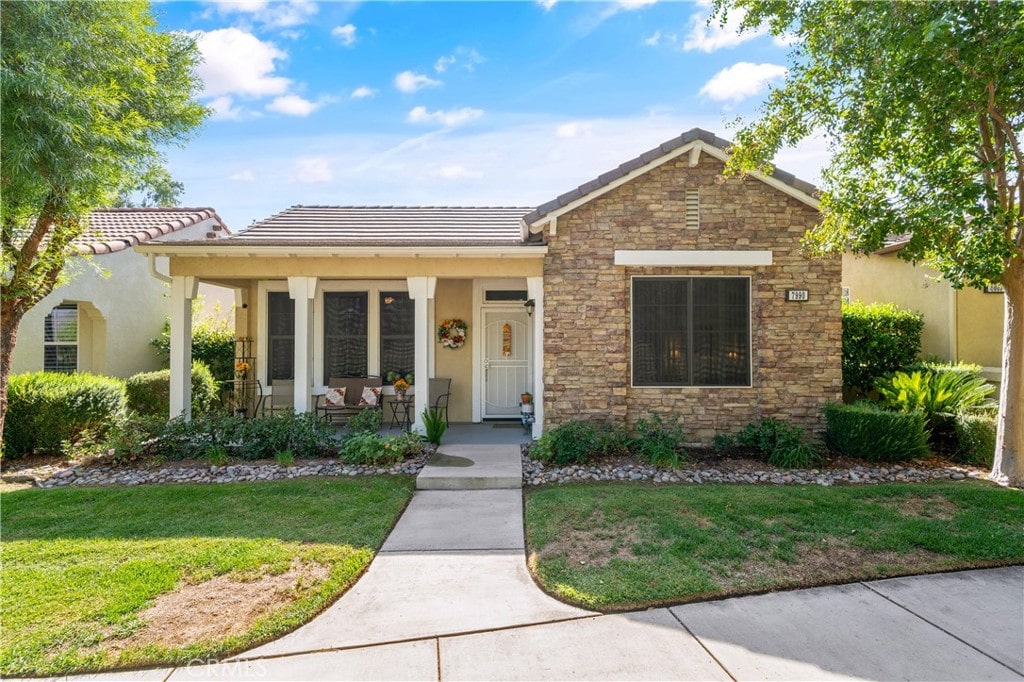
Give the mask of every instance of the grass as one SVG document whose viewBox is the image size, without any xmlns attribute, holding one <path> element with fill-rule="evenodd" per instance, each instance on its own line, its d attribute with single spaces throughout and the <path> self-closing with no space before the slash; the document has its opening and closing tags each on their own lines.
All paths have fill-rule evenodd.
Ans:
<svg viewBox="0 0 1024 682">
<path fill-rule="evenodd" d="M 154 664 L 171 664 L 226 655 L 290 631 L 327 606 L 362 574 L 412 494 L 412 479 L 383 477 L 352 479 L 312 479 L 258 483 L 28 490 L 3 494 L 3 531 L 0 600 L 3 616 L 0 628 L 0 675 L 43 675 Z M 234 633 L 170 645 L 145 637 L 147 626 L 139 614 L 159 600 L 205 583 L 238 587 L 311 567 L 297 582 L 293 580 L 270 610 L 250 616 Z M 184 617 L 176 624 L 184 628 L 192 618 Z"/>
<path fill-rule="evenodd" d="M 1024 563 L 1024 493 L 977 482 L 834 487 L 700 486 L 639 486 L 635 484 L 589 484 L 543 487 L 526 493 L 526 532 L 531 568 L 545 590 L 571 603 L 603 611 L 627 610 L 715 597 L 935 571 Z"/>
</svg>

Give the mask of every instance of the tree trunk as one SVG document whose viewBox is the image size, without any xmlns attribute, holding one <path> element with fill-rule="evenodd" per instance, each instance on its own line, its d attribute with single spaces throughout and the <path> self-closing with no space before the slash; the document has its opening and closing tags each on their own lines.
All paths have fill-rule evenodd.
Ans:
<svg viewBox="0 0 1024 682">
<path fill-rule="evenodd" d="M 3 305 L 0 305 L 0 458 L 3 453 L 3 431 L 8 404 L 7 396 L 11 362 L 18 330 L 23 314 L 9 301 L 3 301 Z"/>
<path fill-rule="evenodd" d="M 990 478 L 1004 485 L 1024 487 L 1024 258 L 1019 256 L 1011 259 L 1003 277 L 1005 307 L 1004 334 L 1002 360 L 1002 380 L 1000 386 L 1000 402 L 994 463 Z"/>
</svg>

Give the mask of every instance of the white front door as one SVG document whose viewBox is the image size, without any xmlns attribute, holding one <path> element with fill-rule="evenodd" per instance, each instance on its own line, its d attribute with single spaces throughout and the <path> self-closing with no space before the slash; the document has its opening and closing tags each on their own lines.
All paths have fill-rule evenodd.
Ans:
<svg viewBox="0 0 1024 682">
<path fill-rule="evenodd" d="M 484 309 L 483 314 L 484 323 L 483 366 L 483 407 L 482 414 L 483 418 L 518 417 L 520 397 L 522 393 L 532 390 L 530 362 L 532 357 L 530 319 L 522 307 L 510 309 Z"/>
</svg>

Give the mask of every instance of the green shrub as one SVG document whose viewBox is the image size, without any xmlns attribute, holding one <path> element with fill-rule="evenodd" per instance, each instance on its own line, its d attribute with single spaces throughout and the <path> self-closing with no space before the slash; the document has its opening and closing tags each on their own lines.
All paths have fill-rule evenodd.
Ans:
<svg viewBox="0 0 1024 682">
<path fill-rule="evenodd" d="M 290 450 L 296 458 L 305 458 L 321 456 L 334 445 L 333 429 L 314 414 L 306 413 L 296 415 L 290 412 L 282 412 L 255 419 L 221 413 L 212 413 L 186 422 L 180 418 L 169 421 L 162 431 L 154 451 L 171 460 L 202 459 L 212 447 L 224 447 L 234 458 L 244 460 L 274 459 L 280 452 Z"/>
<path fill-rule="evenodd" d="M 134 374 L 125 381 L 127 400 L 129 410 L 141 415 L 148 416 L 168 417 L 170 409 L 169 388 L 170 370 Z M 218 403 L 218 390 L 217 383 L 210 371 L 201 361 L 194 361 L 192 367 L 191 377 L 192 389 L 191 405 L 193 416 L 201 416 L 215 407 Z"/>
<path fill-rule="evenodd" d="M 740 448 L 754 451 L 767 458 L 768 463 L 781 468 L 808 468 L 820 460 L 820 455 L 814 446 L 804 441 L 804 430 L 797 426 L 775 418 L 765 418 L 758 422 L 750 422 L 735 435 L 717 434 L 713 442 L 716 449 L 724 450 Z"/>
<path fill-rule="evenodd" d="M 865 304 L 858 301 L 842 305 L 842 375 L 844 385 L 861 393 L 868 391 L 877 379 L 913 362 L 920 352 L 923 318 L 920 313 L 901 309 L 893 304 Z"/>
<path fill-rule="evenodd" d="M 197 307 L 193 315 L 192 338 L 192 358 L 207 365 L 216 381 L 221 382 L 234 380 L 235 346 L 234 332 L 228 321 L 203 316 L 201 307 Z M 164 367 L 168 367 L 169 359 L 170 337 L 169 321 L 165 321 L 163 331 L 160 337 L 149 342 L 156 350 Z"/>
<path fill-rule="evenodd" d="M 845 455 L 880 462 L 898 462 L 929 454 L 927 423 L 924 413 L 916 411 L 898 412 L 887 410 L 875 403 L 862 401 L 848 405 L 830 403 L 825 407 L 826 425 L 826 441 L 829 446 Z"/>
<path fill-rule="evenodd" d="M 601 455 L 601 443 L 597 431 L 592 423 L 580 420 L 571 420 L 556 427 L 546 430 L 541 437 L 530 449 L 530 456 L 538 460 L 551 462 L 557 465 L 580 464 L 590 461 Z"/>
<path fill-rule="evenodd" d="M 957 445 L 956 460 L 964 463 L 987 467 L 992 467 L 996 444 L 996 419 L 994 415 L 961 413 L 956 416 L 955 423 L 955 430 Z"/>
<path fill-rule="evenodd" d="M 112 424 L 105 437 L 104 448 L 113 452 L 113 461 L 118 464 L 123 464 L 134 461 L 153 454 L 157 443 L 157 438 L 167 424 L 166 417 L 145 416 L 134 413 L 129 413 Z"/>
<path fill-rule="evenodd" d="M 218 466 L 224 466 L 229 460 L 230 456 L 227 448 L 223 445 L 218 443 L 208 448 L 205 454 L 207 460 L 211 465 Z"/>
<path fill-rule="evenodd" d="M 71 374 L 39 372 L 10 376 L 8 390 L 8 405 L 3 434 L 4 456 L 11 458 L 19 457 L 37 450 L 60 453 L 63 442 L 75 442 L 85 431 L 91 431 L 94 437 L 101 437 L 125 412 L 125 391 L 123 382 L 118 379 L 81 373 Z"/>
<path fill-rule="evenodd" d="M 675 467 L 687 454 L 684 447 L 684 431 L 678 424 L 670 427 L 664 425 L 660 416 L 652 415 L 638 421 L 636 426 L 637 436 L 633 442 L 632 447 L 636 454 L 653 465 Z"/>
<path fill-rule="evenodd" d="M 294 465 L 295 461 L 295 454 L 290 448 L 276 453 L 275 458 L 275 462 L 281 466 L 290 467 Z"/>
<path fill-rule="evenodd" d="M 425 431 L 425 435 L 428 442 L 434 445 L 440 445 L 442 438 L 447 428 L 447 424 L 440 411 L 430 408 L 426 408 L 422 414 L 422 419 Z"/>
<path fill-rule="evenodd" d="M 202 459 L 213 446 L 225 447 L 229 452 L 235 452 L 235 444 L 243 444 L 240 436 L 246 420 L 237 416 L 221 413 L 212 413 L 186 421 L 179 417 L 167 422 L 150 451 L 169 460 Z"/>
<path fill-rule="evenodd" d="M 994 389 L 984 378 L 969 371 L 951 370 L 937 373 L 929 371 L 897 372 L 876 382 L 876 387 L 884 403 L 889 407 L 903 411 L 920 411 L 924 413 L 930 427 L 934 429 L 950 422 L 956 413 L 993 406 L 988 397 Z"/>
<path fill-rule="evenodd" d="M 603 422 L 596 422 L 594 426 L 597 437 L 599 451 L 602 457 L 619 457 L 629 455 L 634 448 L 635 440 L 628 430 L 622 425 Z"/>
<path fill-rule="evenodd" d="M 383 466 L 393 464 L 404 459 L 411 446 L 410 440 L 407 435 L 383 437 L 374 432 L 361 432 L 351 435 L 345 439 L 339 454 L 341 460 L 349 464 Z"/>
<path fill-rule="evenodd" d="M 348 420 L 346 424 L 347 430 L 350 435 L 365 433 L 370 433 L 375 434 L 380 430 L 383 418 L 381 409 L 363 409 Z"/>
</svg>

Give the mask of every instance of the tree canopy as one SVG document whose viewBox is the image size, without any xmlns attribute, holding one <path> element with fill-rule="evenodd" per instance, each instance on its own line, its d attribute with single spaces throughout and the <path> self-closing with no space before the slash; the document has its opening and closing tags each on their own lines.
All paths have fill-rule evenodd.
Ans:
<svg viewBox="0 0 1024 682">
<path fill-rule="evenodd" d="M 162 147 L 184 141 L 188 133 L 202 122 L 207 112 L 195 99 L 202 85 L 194 69 L 201 57 L 192 39 L 184 33 L 158 31 L 147 2 L 141 0 L 45 2 L 6 0 L 0 4 L 0 134 L 4 148 L 0 173 L 0 428 L 6 407 L 6 387 L 10 356 L 22 315 L 52 290 L 64 267 L 72 241 L 81 233 L 89 210 L 111 204 L 123 189 L 135 187 L 149 174 L 160 175 Z"/>
<path fill-rule="evenodd" d="M 821 225 L 808 235 L 807 244 L 820 251 L 869 253 L 880 248 L 889 235 L 907 235 L 910 241 L 899 256 L 934 266 L 956 287 L 1002 283 L 1006 289 L 1006 324 L 999 440 L 996 478 L 1024 481 L 1024 378 L 1024 176 L 1024 3 L 971 0 L 956 2 L 881 2 L 858 0 L 715 0 L 712 19 L 724 22 L 729 13 L 742 12 L 742 31 L 767 26 L 773 35 L 784 36 L 793 44 L 790 69 L 784 84 L 771 92 L 758 117 L 738 130 L 730 172 L 764 169 L 779 150 L 812 135 L 824 135 L 834 156 L 823 174 Z"/>
</svg>

